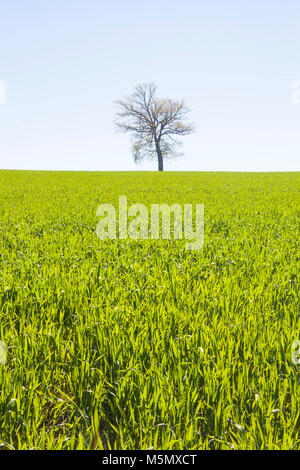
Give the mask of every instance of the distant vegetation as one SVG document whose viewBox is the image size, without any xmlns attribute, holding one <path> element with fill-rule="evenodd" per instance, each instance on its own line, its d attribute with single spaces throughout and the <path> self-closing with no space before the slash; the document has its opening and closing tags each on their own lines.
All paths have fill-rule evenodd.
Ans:
<svg viewBox="0 0 300 470">
<path fill-rule="evenodd" d="M 300 449 L 299 381 L 300 367 L 291 361 L 291 345 L 299 336 L 299 179 L 299 173 L 114 173 L 30 172 L 0 171 L 1 204 L 0 209 L 0 339 L 7 345 L 6 364 L 0 366 L 0 449 L 75 449 L 89 448 L 142 449 Z M 104 202 L 118 204 L 118 195 L 127 195 L 129 203 L 205 204 L 205 244 L 201 251 L 186 251 L 183 240 L 114 240 L 100 241 L 95 234 L 97 205 Z"/>
<path fill-rule="evenodd" d="M 136 87 L 132 95 L 116 102 L 120 108 L 116 119 L 116 128 L 126 133 L 130 133 L 133 142 L 132 149 L 133 156 L 136 163 L 141 161 L 146 158 L 157 158 L 158 166 L 158 171 L 163 171 L 165 159 L 176 157 L 180 155 L 176 150 L 177 146 L 181 144 L 176 137 L 181 137 L 189 134 L 193 132 L 193 128 L 191 124 L 186 122 L 186 115 L 190 112 L 183 100 L 179 101 L 173 100 L 169 98 L 161 99 L 156 96 L 157 87 L 152 83 L 145 83 Z"/>
</svg>

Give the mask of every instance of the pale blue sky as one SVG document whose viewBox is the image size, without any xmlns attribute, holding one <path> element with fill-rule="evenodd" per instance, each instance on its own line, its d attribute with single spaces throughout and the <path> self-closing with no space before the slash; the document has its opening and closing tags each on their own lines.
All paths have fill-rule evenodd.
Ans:
<svg viewBox="0 0 300 470">
<path fill-rule="evenodd" d="M 112 101 L 131 93 L 138 83 L 152 81 L 158 85 L 158 94 L 163 97 L 183 98 L 192 110 L 190 117 L 197 129 L 194 134 L 183 139 L 184 158 L 165 164 L 165 170 L 220 170 L 255 171 L 300 170 L 300 93 L 292 98 L 292 82 L 300 78 L 300 0 L 294 0 L 138 0 L 0 0 L 0 79 L 6 83 L 6 104 L 0 104 L 0 168 L 25 169 L 110 170 L 157 170 L 156 160 L 137 166 L 131 161 L 129 136 L 115 133 L 113 123 L 116 108 Z"/>
</svg>

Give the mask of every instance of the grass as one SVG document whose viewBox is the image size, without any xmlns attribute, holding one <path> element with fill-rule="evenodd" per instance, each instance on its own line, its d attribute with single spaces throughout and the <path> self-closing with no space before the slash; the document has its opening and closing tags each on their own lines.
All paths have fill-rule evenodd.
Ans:
<svg viewBox="0 0 300 470">
<path fill-rule="evenodd" d="M 299 173 L 101 173 L 0 171 L 0 339 L 7 345 L 6 364 L 0 366 L 0 449 L 300 449 L 300 366 L 291 361 L 291 346 L 300 334 L 299 303 Z M 103 202 L 118 205 L 119 195 L 128 195 L 128 204 L 137 203 L 188 203 L 205 205 L 205 245 L 201 251 L 186 251 L 184 241 L 152 240 L 147 241 L 119 240 L 100 241 L 94 233 L 97 224 L 96 209 Z"/>
</svg>

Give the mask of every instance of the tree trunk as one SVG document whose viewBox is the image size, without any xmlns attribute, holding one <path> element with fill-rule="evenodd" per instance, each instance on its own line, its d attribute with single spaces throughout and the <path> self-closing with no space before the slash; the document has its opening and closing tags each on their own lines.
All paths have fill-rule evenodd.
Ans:
<svg viewBox="0 0 300 470">
<path fill-rule="evenodd" d="M 156 149 L 158 161 L 158 171 L 163 171 L 163 157 L 160 149 L 159 142 L 156 142 Z"/>
</svg>

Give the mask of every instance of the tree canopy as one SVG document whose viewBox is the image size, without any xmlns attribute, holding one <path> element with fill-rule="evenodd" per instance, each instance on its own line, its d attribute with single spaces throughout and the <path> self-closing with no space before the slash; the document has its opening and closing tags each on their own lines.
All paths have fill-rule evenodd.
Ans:
<svg viewBox="0 0 300 470">
<path fill-rule="evenodd" d="M 152 83 L 145 83 L 136 87 L 133 94 L 122 100 L 115 101 L 119 107 L 119 111 L 116 117 L 116 128 L 124 132 L 128 132 L 132 134 L 132 151 L 135 162 L 139 162 L 145 158 L 153 158 L 157 157 L 158 163 L 158 170 L 162 172 L 164 159 L 178 156 L 177 147 L 182 143 L 176 138 L 187 135 L 194 131 L 191 124 L 185 122 L 186 115 L 188 114 L 189 110 L 183 101 L 177 101 L 169 98 L 163 99 L 156 97 L 157 86 Z"/>
</svg>

